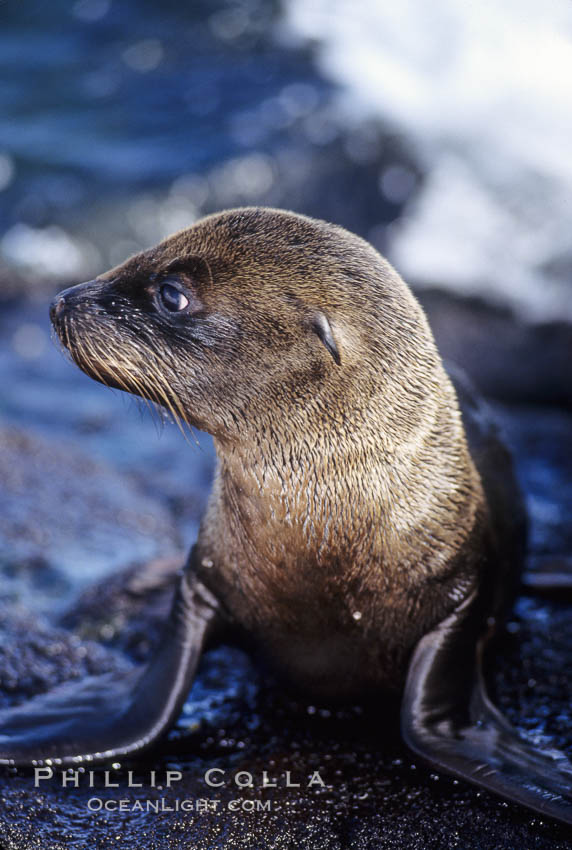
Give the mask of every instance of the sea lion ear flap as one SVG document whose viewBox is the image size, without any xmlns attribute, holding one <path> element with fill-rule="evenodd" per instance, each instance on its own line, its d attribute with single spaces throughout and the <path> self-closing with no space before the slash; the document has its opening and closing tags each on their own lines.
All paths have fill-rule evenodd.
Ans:
<svg viewBox="0 0 572 850">
<path fill-rule="evenodd" d="M 311 323 L 312 328 L 331 355 L 338 366 L 341 365 L 341 359 L 337 345 L 333 335 L 330 323 L 326 315 L 321 312 L 317 312 L 312 316 Z"/>
</svg>

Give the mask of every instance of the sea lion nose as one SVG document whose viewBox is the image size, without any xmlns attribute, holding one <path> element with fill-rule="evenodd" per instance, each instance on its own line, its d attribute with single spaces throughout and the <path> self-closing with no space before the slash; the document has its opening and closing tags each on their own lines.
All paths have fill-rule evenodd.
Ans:
<svg viewBox="0 0 572 850">
<path fill-rule="evenodd" d="M 65 306 L 65 298 L 61 295 L 57 295 L 50 305 L 50 318 L 53 324 L 62 316 Z"/>
</svg>

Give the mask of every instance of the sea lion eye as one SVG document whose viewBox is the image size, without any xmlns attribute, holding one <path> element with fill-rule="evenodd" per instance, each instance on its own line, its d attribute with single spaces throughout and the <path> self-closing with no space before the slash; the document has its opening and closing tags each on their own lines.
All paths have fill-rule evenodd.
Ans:
<svg viewBox="0 0 572 850">
<path fill-rule="evenodd" d="M 189 299 L 173 285 L 164 282 L 160 289 L 160 296 L 162 304 L 165 308 L 171 312 L 179 312 L 185 309 L 189 306 Z"/>
</svg>

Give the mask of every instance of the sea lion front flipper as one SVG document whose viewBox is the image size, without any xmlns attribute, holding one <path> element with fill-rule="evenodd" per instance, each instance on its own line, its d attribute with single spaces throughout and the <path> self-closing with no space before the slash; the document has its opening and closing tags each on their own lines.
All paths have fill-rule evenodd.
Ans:
<svg viewBox="0 0 572 850">
<path fill-rule="evenodd" d="M 186 570 L 180 578 L 168 620 L 157 650 L 147 665 L 123 674 L 114 673 L 88 677 L 83 682 L 69 682 L 20 706 L 0 712 L 0 763 L 28 765 L 49 759 L 59 764 L 76 764 L 82 761 L 99 761 L 140 751 L 148 747 L 170 728 L 180 711 L 190 688 L 203 647 L 219 616 L 219 606 L 216 599 L 190 570 Z"/>
<path fill-rule="evenodd" d="M 434 629 L 423 637 L 414 651 L 409 668 L 401 712 L 402 733 L 407 744 L 413 751 L 437 767 L 541 813 L 572 824 L 572 766 L 563 754 L 539 750 L 520 736 L 488 699 L 480 666 L 485 640 L 478 640 L 478 612 L 473 595 Z"/>
</svg>

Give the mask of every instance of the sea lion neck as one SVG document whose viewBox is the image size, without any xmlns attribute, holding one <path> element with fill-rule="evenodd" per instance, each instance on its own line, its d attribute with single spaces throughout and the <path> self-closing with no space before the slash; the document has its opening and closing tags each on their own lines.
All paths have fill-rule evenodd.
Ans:
<svg viewBox="0 0 572 850">
<path fill-rule="evenodd" d="M 326 427 L 324 423 L 317 427 L 300 429 L 278 418 L 273 424 L 242 441 L 224 442 L 215 439 L 218 461 L 217 482 L 220 487 L 220 503 L 232 518 L 232 524 L 239 537 L 250 537 L 255 529 L 271 526 L 275 527 L 277 535 L 285 540 L 291 533 L 303 528 L 307 534 L 306 545 L 311 548 L 311 538 L 319 539 L 348 499 L 353 487 L 367 478 L 367 470 L 376 470 L 378 476 L 382 475 L 381 467 L 387 466 L 387 457 L 380 445 L 373 446 L 369 435 L 356 425 L 353 429 L 340 419 Z"/>
<path fill-rule="evenodd" d="M 344 525 L 355 530 L 375 522 L 382 536 L 385 525 L 390 535 L 396 503 L 411 505 L 411 523 L 417 523 L 416 506 L 423 512 L 428 509 L 426 499 L 431 467 L 444 479 L 443 490 L 462 476 L 464 467 L 468 478 L 472 472 L 458 417 L 435 400 L 423 406 L 417 416 L 411 415 L 407 431 L 390 406 L 378 397 L 368 406 L 355 410 L 332 408 L 328 420 L 314 421 L 312 427 L 299 427 L 279 416 L 254 433 L 248 432 L 243 440 L 215 440 L 218 462 L 219 503 L 233 519 L 232 524 L 238 536 L 251 535 L 252 529 L 273 525 L 281 537 L 286 537 L 290 529 L 303 528 L 308 534 L 305 544 L 310 549 L 313 541 L 321 546 L 324 533 L 343 535 Z M 388 418 L 384 428 L 381 414 L 374 415 L 372 408 L 381 408 Z M 447 434 L 449 454 L 444 453 L 442 436 Z M 348 505 L 352 506 L 351 516 L 342 516 Z M 402 431 L 399 439 L 395 429 Z M 419 463 L 420 452 L 424 463 Z"/>
</svg>

